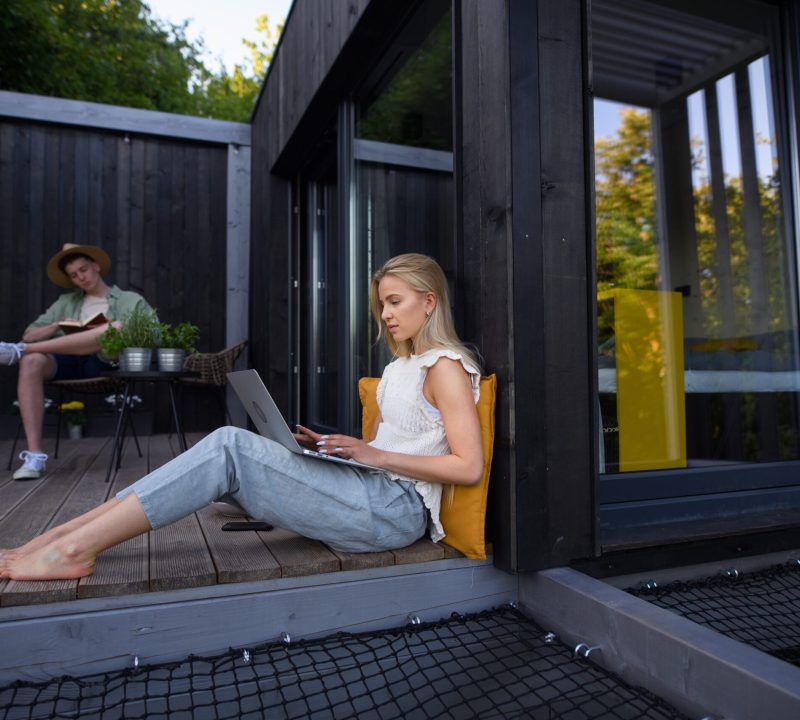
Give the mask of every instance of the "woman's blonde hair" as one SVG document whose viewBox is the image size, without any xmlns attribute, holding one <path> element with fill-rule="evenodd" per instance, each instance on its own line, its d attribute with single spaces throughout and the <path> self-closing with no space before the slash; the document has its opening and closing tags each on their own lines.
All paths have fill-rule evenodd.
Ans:
<svg viewBox="0 0 800 720">
<path fill-rule="evenodd" d="M 416 347 L 425 351 L 437 348 L 446 348 L 460 354 L 463 359 L 480 371 L 480 363 L 476 353 L 465 346 L 456 333 L 449 300 L 447 281 L 439 264 L 431 257 L 416 253 L 408 253 L 393 257 L 374 273 L 370 290 L 370 303 L 373 316 L 378 326 L 378 339 L 384 335 L 381 315 L 383 307 L 379 297 L 379 284 L 385 276 L 392 275 L 403 280 L 415 291 L 421 293 L 431 292 L 437 298 L 434 308 L 416 337 Z M 398 342 L 389 334 L 385 334 L 385 340 L 390 350 L 395 356 L 408 357 L 415 351 L 411 339 Z"/>
</svg>

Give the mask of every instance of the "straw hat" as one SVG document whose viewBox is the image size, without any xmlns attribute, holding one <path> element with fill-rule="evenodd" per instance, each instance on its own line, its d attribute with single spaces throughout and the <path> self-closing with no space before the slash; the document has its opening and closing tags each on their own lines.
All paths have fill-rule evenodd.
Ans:
<svg viewBox="0 0 800 720">
<path fill-rule="evenodd" d="M 49 261 L 47 265 L 47 274 L 50 280 L 57 285 L 64 288 L 73 289 L 75 286 L 71 280 L 59 266 L 60 262 L 65 256 L 75 254 L 84 255 L 93 259 L 100 267 L 100 275 L 105 276 L 110 268 L 110 259 L 106 252 L 98 247 L 68 243 L 65 243 L 61 251 L 55 254 Z"/>
</svg>

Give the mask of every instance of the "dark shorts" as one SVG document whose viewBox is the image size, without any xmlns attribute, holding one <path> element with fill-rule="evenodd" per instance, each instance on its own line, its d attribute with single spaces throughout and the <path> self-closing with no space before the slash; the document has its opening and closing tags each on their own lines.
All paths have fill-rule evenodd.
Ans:
<svg viewBox="0 0 800 720">
<path fill-rule="evenodd" d="M 52 356 L 56 364 L 56 371 L 51 380 L 79 379 L 96 377 L 103 372 L 113 370 L 113 366 L 101 360 L 94 354 L 85 356 L 54 354 Z"/>
</svg>

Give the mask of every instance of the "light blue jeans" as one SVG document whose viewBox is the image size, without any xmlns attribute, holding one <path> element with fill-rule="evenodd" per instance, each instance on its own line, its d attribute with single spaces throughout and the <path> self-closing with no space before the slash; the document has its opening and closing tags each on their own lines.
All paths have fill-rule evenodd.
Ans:
<svg viewBox="0 0 800 720">
<path fill-rule="evenodd" d="M 371 471 L 294 454 L 275 442 L 240 428 L 224 427 L 213 432 L 196 445 L 117 494 L 120 501 L 131 492 L 135 492 L 153 529 L 172 523 L 226 495 L 231 496 L 252 517 L 324 542 L 337 550 L 349 552 L 379 551 L 408 546 L 426 532 L 427 511 L 412 482 L 391 479 L 384 471 Z"/>
</svg>

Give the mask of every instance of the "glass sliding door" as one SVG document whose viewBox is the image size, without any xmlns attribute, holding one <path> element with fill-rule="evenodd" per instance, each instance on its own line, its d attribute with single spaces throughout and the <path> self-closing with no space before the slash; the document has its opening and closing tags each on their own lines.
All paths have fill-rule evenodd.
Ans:
<svg viewBox="0 0 800 720">
<path fill-rule="evenodd" d="M 388 258 L 407 251 L 429 254 L 440 262 L 451 280 L 455 278 L 454 255 L 454 212 L 452 131 L 452 18 L 449 1 L 431 0 L 423 2 L 395 39 L 356 96 L 353 107 L 353 135 L 350 145 L 352 195 L 347 199 L 350 216 L 350 254 L 353 276 L 349 289 L 352 352 L 351 387 L 362 376 L 379 376 L 390 358 L 377 339 L 377 331 L 366 300 L 371 276 Z"/>
<path fill-rule="evenodd" d="M 598 351 L 598 381 L 602 421 L 601 516 L 605 527 L 724 517 L 759 511 L 800 508 L 797 474 L 800 451 L 800 348 L 796 252 L 791 168 L 797 148 L 786 130 L 790 120 L 781 65 L 777 10 L 773 5 L 745 0 L 723 3 L 632 0 L 592 0 L 591 23 L 594 104 Z"/>
<path fill-rule="evenodd" d="M 306 225 L 307 258 L 305 266 L 306 333 L 303 377 L 305 381 L 303 411 L 304 422 L 321 432 L 338 432 L 339 358 L 338 315 L 340 311 L 338 299 L 339 257 L 338 248 L 336 186 L 318 181 L 307 186 Z"/>
<path fill-rule="evenodd" d="M 442 264 L 449 278 L 454 279 L 454 228 L 452 86 L 452 17 L 450 0 L 427 0 L 420 2 L 360 83 L 340 105 L 336 121 L 319 139 L 314 152 L 293 185 L 292 202 L 296 243 L 292 266 L 295 295 L 289 319 L 294 338 L 292 395 L 296 418 L 319 430 L 360 434 L 360 406 L 356 387 L 359 377 L 380 375 L 389 359 L 379 343 L 367 300 L 372 273 L 391 256 L 408 251 L 430 254 Z"/>
</svg>

